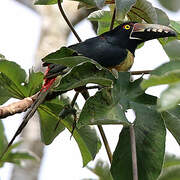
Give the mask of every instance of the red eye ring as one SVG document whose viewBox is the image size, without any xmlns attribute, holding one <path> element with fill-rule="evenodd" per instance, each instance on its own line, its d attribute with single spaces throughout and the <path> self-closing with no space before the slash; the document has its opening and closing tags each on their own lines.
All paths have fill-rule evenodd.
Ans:
<svg viewBox="0 0 180 180">
<path fill-rule="evenodd" d="M 132 27 L 131 26 L 127 24 L 123 26 L 124 29 L 128 30 Z"/>
</svg>

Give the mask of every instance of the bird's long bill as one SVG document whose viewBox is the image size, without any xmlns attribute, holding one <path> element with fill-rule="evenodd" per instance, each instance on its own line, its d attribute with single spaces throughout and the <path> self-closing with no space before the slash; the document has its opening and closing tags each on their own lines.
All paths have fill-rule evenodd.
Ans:
<svg viewBox="0 0 180 180">
<path fill-rule="evenodd" d="M 145 41 L 158 38 L 168 37 L 172 37 L 176 36 L 176 32 L 170 28 L 166 26 L 155 24 L 147 24 L 139 23 L 135 23 L 134 26 L 133 30 L 131 34 L 131 36 L 130 38 L 134 39 L 138 39 L 144 41 Z"/>
</svg>

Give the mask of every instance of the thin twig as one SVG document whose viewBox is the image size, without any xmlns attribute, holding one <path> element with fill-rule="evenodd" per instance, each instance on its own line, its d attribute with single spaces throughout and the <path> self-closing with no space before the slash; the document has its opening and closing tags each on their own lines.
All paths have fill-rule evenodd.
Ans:
<svg viewBox="0 0 180 180">
<path fill-rule="evenodd" d="M 74 96 L 72 101 L 71 102 L 71 107 L 73 108 L 74 105 L 76 101 L 79 94 L 80 93 L 76 91 L 75 95 Z"/>
<path fill-rule="evenodd" d="M 131 146 L 132 160 L 133 177 L 133 180 L 138 180 L 138 174 L 137 161 L 136 146 L 135 134 L 134 130 L 134 126 L 132 124 L 130 127 L 130 132 Z"/>
<path fill-rule="evenodd" d="M 86 89 L 100 89 L 102 87 L 98 85 L 93 85 L 95 86 L 87 86 Z"/>
<path fill-rule="evenodd" d="M 112 162 L 112 153 L 108 142 L 105 134 L 102 126 L 100 125 L 98 125 L 98 128 L 104 143 L 107 154 L 111 165 Z"/>
<path fill-rule="evenodd" d="M 152 70 L 145 70 L 143 71 L 130 71 L 131 75 L 139 75 L 146 74 L 150 74 Z"/>
<path fill-rule="evenodd" d="M 79 42 L 82 42 L 81 38 L 79 36 L 75 30 L 73 26 L 67 17 L 63 9 L 61 4 L 61 0 L 58 0 L 58 6 L 61 13 L 64 19 L 68 25 L 75 36 Z"/>
<path fill-rule="evenodd" d="M 113 14 L 111 22 L 110 29 L 111 31 L 113 28 L 116 14 L 116 7 L 114 7 L 114 9 Z"/>
</svg>

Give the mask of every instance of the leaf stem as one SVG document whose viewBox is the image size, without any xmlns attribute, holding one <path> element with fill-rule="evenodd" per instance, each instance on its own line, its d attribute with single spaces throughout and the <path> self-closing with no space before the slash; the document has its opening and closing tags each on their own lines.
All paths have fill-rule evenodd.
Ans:
<svg viewBox="0 0 180 180">
<path fill-rule="evenodd" d="M 132 160 L 133 177 L 133 180 L 138 180 L 138 174 L 137 161 L 136 146 L 135 134 L 134 130 L 134 126 L 132 124 L 130 127 L 130 132 L 131 146 Z"/>
<path fill-rule="evenodd" d="M 144 70 L 142 71 L 130 71 L 131 75 L 137 75 L 146 74 L 150 74 L 152 70 Z"/>
<path fill-rule="evenodd" d="M 81 38 L 79 36 L 75 30 L 73 26 L 67 17 L 63 9 L 61 4 L 61 0 L 56 1 L 58 2 L 58 6 L 61 13 L 64 19 L 73 33 L 79 42 L 82 42 Z"/>
</svg>

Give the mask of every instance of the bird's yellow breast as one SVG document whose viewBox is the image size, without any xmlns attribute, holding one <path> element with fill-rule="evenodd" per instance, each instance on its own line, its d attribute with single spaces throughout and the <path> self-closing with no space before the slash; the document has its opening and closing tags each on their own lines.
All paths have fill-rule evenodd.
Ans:
<svg viewBox="0 0 180 180">
<path fill-rule="evenodd" d="M 126 59 L 118 65 L 114 66 L 109 68 L 110 70 L 115 69 L 119 72 L 122 71 L 128 71 L 130 69 L 134 62 L 134 56 L 129 50 L 126 58 Z"/>
</svg>

